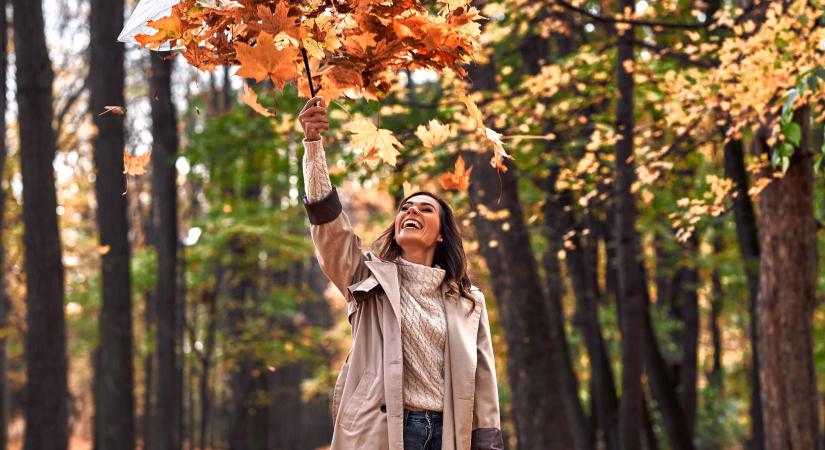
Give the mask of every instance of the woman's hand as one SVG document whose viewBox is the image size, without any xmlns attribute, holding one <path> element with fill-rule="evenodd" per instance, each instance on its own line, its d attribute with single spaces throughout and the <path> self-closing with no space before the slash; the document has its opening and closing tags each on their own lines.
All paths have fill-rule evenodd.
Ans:
<svg viewBox="0 0 825 450">
<path fill-rule="evenodd" d="M 329 125 L 327 117 L 327 112 L 324 100 L 322 96 L 316 96 L 308 101 L 299 114 L 299 119 L 305 135 L 305 140 L 310 141 L 320 140 L 321 136 L 321 131 L 329 130 Z"/>
</svg>

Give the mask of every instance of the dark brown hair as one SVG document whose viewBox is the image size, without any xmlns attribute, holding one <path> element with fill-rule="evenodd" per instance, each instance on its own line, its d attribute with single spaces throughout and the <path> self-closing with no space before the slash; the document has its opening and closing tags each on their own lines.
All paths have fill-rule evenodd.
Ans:
<svg viewBox="0 0 825 450">
<path fill-rule="evenodd" d="M 467 260 L 464 250 L 460 230 L 451 207 L 445 200 L 428 191 L 417 191 L 405 197 L 399 204 L 399 208 L 412 197 L 418 195 L 426 195 L 436 200 L 440 206 L 440 230 L 443 241 L 437 242 L 432 265 L 438 265 L 446 271 L 444 281 L 448 286 L 447 297 L 455 299 L 459 295 L 472 301 L 471 313 L 475 308 L 475 297 L 470 293 L 471 282 L 467 272 Z M 390 224 L 379 236 L 375 242 L 380 242 L 379 258 L 388 261 L 393 261 L 402 254 L 402 250 L 395 239 L 395 219 Z"/>
</svg>

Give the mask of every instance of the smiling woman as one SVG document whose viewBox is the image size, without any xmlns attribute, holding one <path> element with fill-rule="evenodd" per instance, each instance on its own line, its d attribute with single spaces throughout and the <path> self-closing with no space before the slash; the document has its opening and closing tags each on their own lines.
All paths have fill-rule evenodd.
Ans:
<svg viewBox="0 0 825 450">
<path fill-rule="evenodd" d="M 449 204 L 431 192 L 416 192 L 402 200 L 395 218 L 378 238 L 379 254 L 361 251 L 361 240 L 354 232 L 329 179 L 320 133 L 328 128 L 324 99 L 314 96 L 298 115 L 305 134 L 303 163 L 306 194 L 303 199 L 311 224 L 310 228 L 320 266 L 327 276 L 346 297 L 353 336 L 351 359 L 343 367 L 336 383 L 332 404 L 334 428 L 331 449 L 403 450 L 412 449 L 438 450 L 501 449 L 503 445 L 500 428 L 499 405 L 489 323 L 483 294 L 470 282 L 460 231 Z"/>
</svg>

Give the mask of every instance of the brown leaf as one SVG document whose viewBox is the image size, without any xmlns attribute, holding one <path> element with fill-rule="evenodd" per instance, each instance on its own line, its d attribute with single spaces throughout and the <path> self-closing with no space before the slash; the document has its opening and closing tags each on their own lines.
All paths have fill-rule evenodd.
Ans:
<svg viewBox="0 0 825 450">
<path fill-rule="evenodd" d="M 144 174 L 152 152 L 151 150 L 138 156 L 134 156 L 129 153 L 128 150 L 124 149 L 124 173 L 130 175 L 136 176 Z"/>
<path fill-rule="evenodd" d="M 125 108 L 121 106 L 105 106 L 104 108 L 104 112 L 100 113 L 99 116 L 106 115 L 104 114 L 111 113 L 117 115 L 121 115 L 121 116 L 125 114 Z"/>
<path fill-rule="evenodd" d="M 258 96 L 256 92 L 252 89 L 244 82 L 242 90 L 239 96 L 241 100 L 259 114 L 266 117 L 273 117 L 276 115 L 271 112 L 261 105 L 258 101 Z"/>
</svg>

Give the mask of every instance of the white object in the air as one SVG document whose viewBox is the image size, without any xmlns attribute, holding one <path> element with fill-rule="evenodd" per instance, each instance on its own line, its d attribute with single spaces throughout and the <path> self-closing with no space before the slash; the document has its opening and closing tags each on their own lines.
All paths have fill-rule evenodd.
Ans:
<svg viewBox="0 0 825 450">
<path fill-rule="evenodd" d="M 118 38 L 119 42 L 136 43 L 135 36 L 142 34 L 153 35 L 158 31 L 146 25 L 150 20 L 156 20 L 170 15 L 172 7 L 180 2 L 180 0 L 141 0 L 135 8 L 125 25 Z M 168 42 L 156 50 L 171 50 Z"/>
</svg>

